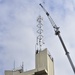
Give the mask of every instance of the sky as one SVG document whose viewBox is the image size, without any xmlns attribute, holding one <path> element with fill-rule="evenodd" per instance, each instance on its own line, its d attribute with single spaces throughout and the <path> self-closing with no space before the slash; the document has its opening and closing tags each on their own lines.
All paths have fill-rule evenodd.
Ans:
<svg viewBox="0 0 75 75">
<path fill-rule="evenodd" d="M 62 46 L 60 42 L 58 37 L 56 36 L 55 35 L 54 31 L 48 19 L 43 10 L 39 5 L 39 3 L 42 3 L 43 5 L 50 14 L 53 19 L 58 27 L 60 27 L 60 29 L 61 35 L 67 48 L 69 52 L 71 57 L 74 64 L 75 66 L 75 40 L 75 20 L 75 0 L 0 0 L 0 75 L 4 75 L 5 70 L 13 70 L 14 66 L 14 61 L 15 63 L 15 67 L 20 67 L 22 64 L 23 61 L 24 65 L 24 69 L 25 71 L 30 70 L 35 68 L 35 48 L 37 33 L 36 34 L 37 28 L 37 23 L 38 25 L 37 19 L 40 14 L 43 18 L 44 32 L 43 36 L 44 35 L 45 48 L 47 48 L 51 54 L 54 59 L 54 71 L 55 75 L 74 75 L 73 71 L 66 56 Z"/>
</svg>

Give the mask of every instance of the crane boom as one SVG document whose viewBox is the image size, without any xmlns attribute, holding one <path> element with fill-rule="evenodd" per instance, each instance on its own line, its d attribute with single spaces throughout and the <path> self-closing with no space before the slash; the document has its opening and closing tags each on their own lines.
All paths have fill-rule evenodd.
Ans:
<svg viewBox="0 0 75 75">
<path fill-rule="evenodd" d="M 47 16 L 50 22 L 54 29 L 55 33 L 55 35 L 58 35 L 60 41 L 63 47 L 67 57 L 73 70 L 75 74 L 75 67 L 70 56 L 68 51 L 64 43 L 60 34 L 59 27 L 57 27 L 57 26 L 53 20 L 50 15 L 42 5 L 43 4 L 39 4 L 43 9 Z"/>
</svg>

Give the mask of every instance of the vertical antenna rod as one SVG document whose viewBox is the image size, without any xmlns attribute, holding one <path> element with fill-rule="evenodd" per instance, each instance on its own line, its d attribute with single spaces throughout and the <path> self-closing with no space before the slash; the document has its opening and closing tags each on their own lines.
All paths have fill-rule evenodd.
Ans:
<svg viewBox="0 0 75 75">
<path fill-rule="evenodd" d="M 13 71 L 13 75 L 14 75 L 15 67 L 15 59 L 14 61 L 13 68 L 14 66 Z"/>
<path fill-rule="evenodd" d="M 54 29 L 55 33 L 56 36 L 57 34 L 63 47 L 69 61 L 72 68 L 75 74 L 75 67 L 72 61 L 68 51 L 62 39 L 60 34 L 59 27 L 57 27 L 55 23 L 49 14 L 46 10 L 42 5 L 43 4 L 39 4 L 43 9 L 45 12 L 48 18 Z"/>
<path fill-rule="evenodd" d="M 24 71 L 24 62 L 22 62 L 22 71 Z"/>
</svg>

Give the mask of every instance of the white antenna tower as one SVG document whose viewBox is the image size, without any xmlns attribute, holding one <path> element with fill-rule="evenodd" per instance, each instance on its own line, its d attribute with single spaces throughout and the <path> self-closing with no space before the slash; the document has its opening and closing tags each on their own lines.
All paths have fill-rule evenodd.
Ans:
<svg viewBox="0 0 75 75">
<path fill-rule="evenodd" d="M 43 43 L 44 45 L 43 38 L 43 24 L 42 23 L 43 19 L 40 15 L 37 19 L 38 25 L 37 24 L 38 31 L 37 29 L 38 36 L 37 37 L 37 41 L 36 46 L 37 44 L 37 50 L 41 50 L 40 51 L 42 50 Z"/>
</svg>

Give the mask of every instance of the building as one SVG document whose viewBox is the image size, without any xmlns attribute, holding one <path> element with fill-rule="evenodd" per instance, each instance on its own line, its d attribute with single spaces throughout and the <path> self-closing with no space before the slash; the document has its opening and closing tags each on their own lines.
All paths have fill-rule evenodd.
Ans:
<svg viewBox="0 0 75 75">
<path fill-rule="evenodd" d="M 5 70 L 5 75 L 54 75 L 54 66 L 53 59 L 49 53 L 47 49 L 48 48 L 45 49 L 41 51 L 42 50 L 38 51 L 38 49 L 35 54 L 35 69 L 27 71 L 24 72 L 23 69 L 18 69 L 13 71 L 13 70 L 8 71 L 10 70 L 6 71 Z"/>
<path fill-rule="evenodd" d="M 38 30 L 37 28 L 37 33 L 38 33 L 36 45 L 37 49 L 35 53 L 35 69 L 34 69 L 27 71 L 23 71 L 23 65 L 22 68 L 18 69 L 11 70 L 9 71 L 10 70 L 6 71 L 5 70 L 5 75 L 54 75 L 54 63 L 53 59 L 47 49 L 47 48 L 43 50 L 41 49 L 43 44 L 44 44 L 43 39 L 43 27 L 42 29 L 43 26 L 42 21 L 43 19 L 40 15 L 37 20 L 38 24 L 37 25 Z"/>
</svg>

